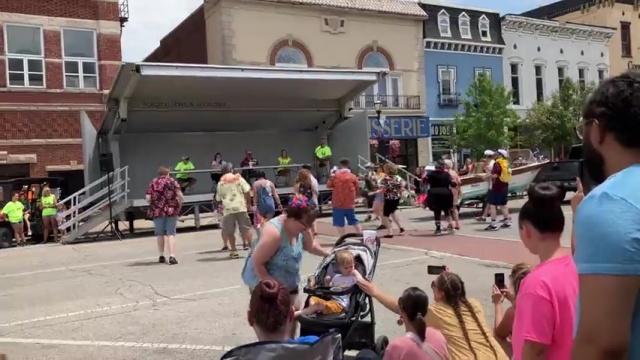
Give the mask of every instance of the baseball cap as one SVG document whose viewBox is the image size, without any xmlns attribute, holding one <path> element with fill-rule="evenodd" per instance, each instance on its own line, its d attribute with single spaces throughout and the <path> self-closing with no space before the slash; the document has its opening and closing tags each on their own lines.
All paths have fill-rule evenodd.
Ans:
<svg viewBox="0 0 640 360">
<path fill-rule="evenodd" d="M 504 157 L 508 157 L 508 153 L 507 151 L 503 149 L 499 149 L 498 152 L 498 153 Z"/>
<path fill-rule="evenodd" d="M 494 151 L 490 150 L 485 150 L 484 155 L 487 156 L 493 156 L 495 154 Z"/>
</svg>

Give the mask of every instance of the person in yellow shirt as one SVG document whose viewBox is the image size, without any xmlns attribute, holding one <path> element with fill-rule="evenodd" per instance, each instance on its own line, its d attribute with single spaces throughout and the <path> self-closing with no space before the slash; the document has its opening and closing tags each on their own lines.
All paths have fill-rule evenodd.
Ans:
<svg viewBox="0 0 640 360">
<path fill-rule="evenodd" d="M 322 178 L 321 169 L 325 172 L 326 177 L 328 177 L 331 169 L 330 160 L 332 156 L 332 152 L 330 148 L 327 143 L 327 137 L 322 137 L 320 144 L 314 151 L 315 159 L 315 163 L 317 171 L 318 179 Z"/>
<path fill-rule="evenodd" d="M 276 173 L 278 177 L 285 178 L 285 186 L 291 186 L 290 181 L 291 173 L 290 168 L 286 167 L 282 167 L 277 169 Z M 278 158 L 278 165 L 283 166 L 290 165 L 292 161 L 291 157 L 290 157 L 285 149 L 282 149 L 279 157 Z"/>
<path fill-rule="evenodd" d="M 183 156 L 180 162 L 176 165 L 174 170 L 177 172 L 175 177 L 181 187 L 182 192 L 185 193 L 188 188 L 192 188 L 196 184 L 197 180 L 191 176 L 191 173 L 186 172 L 189 171 L 195 170 L 194 164 L 190 161 L 190 157 L 186 156 Z"/>
<path fill-rule="evenodd" d="M 20 201 L 18 193 L 14 193 L 10 202 L 5 205 L 0 212 L 5 218 L 10 222 L 13 229 L 18 246 L 22 246 L 26 245 L 26 239 L 24 233 L 23 219 L 24 215 L 25 208 L 22 202 Z"/>
<path fill-rule="evenodd" d="M 53 232 L 54 241 L 58 242 L 58 234 L 59 234 L 57 221 L 56 217 L 58 210 L 58 202 L 56 196 L 52 193 L 50 187 L 45 185 L 42 189 L 42 194 L 39 201 L 41 210 L 43 227 L 43 243 L 47 242 L 49 234 Z"/>
</svg>

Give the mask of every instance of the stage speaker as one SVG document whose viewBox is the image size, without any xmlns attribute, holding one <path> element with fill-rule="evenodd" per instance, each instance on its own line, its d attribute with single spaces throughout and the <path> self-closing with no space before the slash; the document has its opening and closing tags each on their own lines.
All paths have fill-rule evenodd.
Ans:
<svg viewBox="0 0 640 360">
<path fill-rule="evenodd" d="M 99 155 L 99 163 L 100 171 L 104 173 L 109 173 L 114 171 L 113 157 L 113 153 L 104 153 Z"/>
</svg>

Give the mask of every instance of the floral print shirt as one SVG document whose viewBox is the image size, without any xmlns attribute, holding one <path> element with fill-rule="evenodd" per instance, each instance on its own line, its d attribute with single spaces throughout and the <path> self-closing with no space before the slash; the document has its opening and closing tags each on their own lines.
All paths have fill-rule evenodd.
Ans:
<svg viewBox="0 0 640 360">
<path fill-rule="evenodd" d="M 384 188 L 384 200 L 397 200 L 401 199 L 401 195 L 403 191 L 404 187 L 403 181 L 398 177 L 385 176 L 380 182 L 380 186 Z"/>
<path fill-rule="evenodd" d="M 159 176 L 152 180 L 145 195 L 150 195 L 150 201 L 148 211 L 148 215 L 152 218 L 171 217 L 178 216 L 181 208 L 180 197 L 180 186 L 175 179 L 168 176 Z"/>
</svg>

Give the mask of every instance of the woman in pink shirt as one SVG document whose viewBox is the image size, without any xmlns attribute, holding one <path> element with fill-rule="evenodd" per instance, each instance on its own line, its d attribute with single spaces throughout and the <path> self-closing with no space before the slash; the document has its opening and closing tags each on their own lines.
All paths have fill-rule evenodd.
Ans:
<svg viewBox="0 0 640 360">
<path fill-rule="evenodd" d="M 561 205 L 563 195 L 557 187 L 547 182 L 531 187 L 528 192 L 528 200 L 523 206 L 519 214 L 519 224 L 520 236 L 525 247 L 533 254 L 539 257 L 540 263 L 523 281 L 519 290 L 512 335 L 513 359 L 518 360 L 540 359 L 559 360 L 571 359 L 571 355 L 578 290 L 578 278 L 576 266 L 571 255 L 561 247 L 560 238 L 564 228 L 565 220 Z"/>
<path fill-rule="evenodd" d="M 429 302 L 427 294 L 417 287 L 410 287 L 404 291 L 398 301 L 398 305 L 400 309 L 400 315 L 399 324 L 404 324 L 406 330 L 406 334 L 393 340 L 386 349 L 384 356 L 384 360 L 445 360 L 449 359 L 446 340 L 443 335 L 439 331 L 432 328 L 427 328 L 425 317 L 428 310 Z"/>
</svg>

